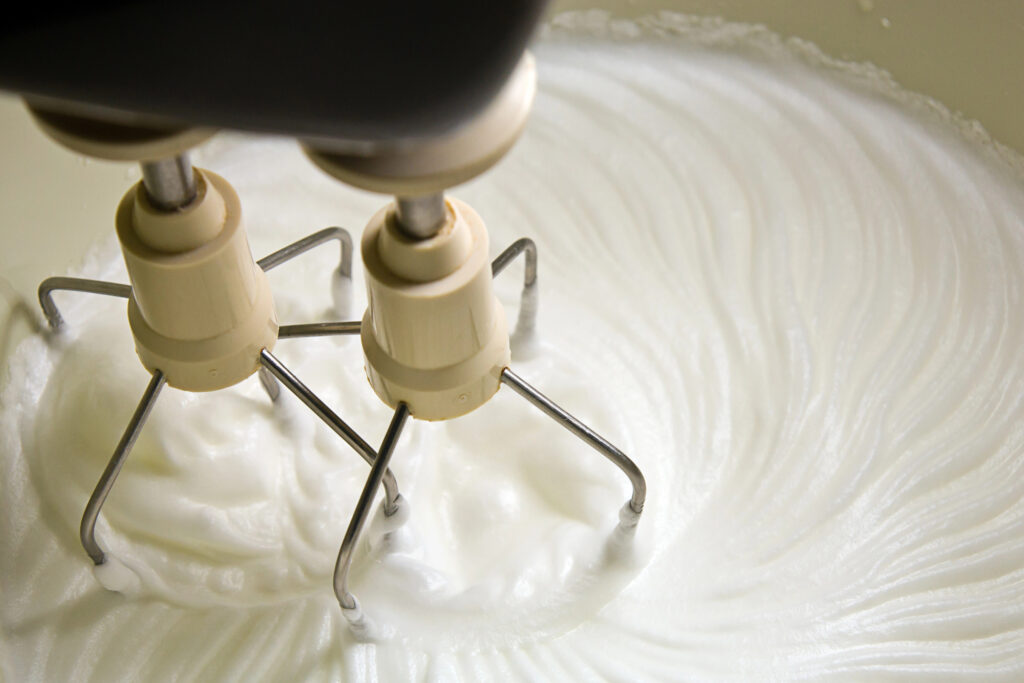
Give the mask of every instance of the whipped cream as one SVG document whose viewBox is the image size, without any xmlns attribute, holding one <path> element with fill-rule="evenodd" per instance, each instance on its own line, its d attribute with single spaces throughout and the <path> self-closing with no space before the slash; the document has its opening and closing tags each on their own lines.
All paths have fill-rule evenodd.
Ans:
<svg viewBox="0 0 1024 683">
<path fill-rule="evenodd" d="M 557 18 L 536 47 L 541 81 L 535 110 L 522 140 L 496 169 L 454 192 L 487 221 L 495 254 L 519 236 L 532 236 L 541 251 L 538 338 L 513 340 L 514 370 L 634 457 L 648 478 L 648 503 L 635 540 L 627 544 L 613 533 L 630 487 L 617 469 L 507 389 L 474 414 L 446 423 L 410 423 L 391 463 L 410 511 L 401 527 L 376 516 L 355 558 L 350 585 L 375 627 L 369 639 L 351 634 L 330 589 L 334 558 L 368 467 L 290 394 L 272 406 L 254 379 L 210 395 L 165 389 L 102 512 L 98 533 L 114 561 L 95 575 L 76 537 L 83 506 L 148 381 L 132 349 L 123 300 L 58 294 L 68 330 L 29 339 L 15 353 L 0 407 L 2 663 L 7 680 L 394 680 L 774 678 L 981 673 L 1011 677 L 1024 671 L 1024 362 L 1024 186 L 1018 160 L 925 98 L 902 93 L 871 68 L 843 66 L 758 29 L 665 15 L 634 24 L 591 13 Z M 225 176 L 238 190 L 257 257 L 328 224 L 345 225 L 354 235 L 385 199 L 340 186 L 316 170 L 290 142 L 222 135 L 198 152 L 197 163 Z M 356 338 L 281 340 L 274 353 L 371 443 L 379 443 L 391 414 L 368 387 Z M 269 274 L 281 323 L 358 318 L 365 305 L 359 263 L 351 284 L 332 276 L 338 252 L 325 246 Z M 89 254 L 76 275 L 127 281 L 113 236 Z M 497 290 L 513 321 L 522 279 L 518 264 L 499 276 Z"/>
</svg>

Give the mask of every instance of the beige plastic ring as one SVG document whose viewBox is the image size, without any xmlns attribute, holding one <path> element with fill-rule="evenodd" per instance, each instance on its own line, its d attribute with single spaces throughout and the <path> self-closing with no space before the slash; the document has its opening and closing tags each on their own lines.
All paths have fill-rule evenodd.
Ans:
<svg viewBox="0 0 1024 683">
<path fill-rule="evenodd" d="M 325 172 L 345 183 L 366 190 L 399 196 L 414 196 L 439 192 L 468 181 L 486 171 L 505 155 L 517 140 L 525 126 L 536 92 L 536 69 L 533 56 L 527 52 L 523 56 L 512 75 L 497 96 L 476 118 L 447 135 L 427 140 L 406 142 L 388 149 L 375 149 L 372 155 L 334 154 L 305 146 L 304 150 L 311 160 Z"/>
<path fill-rule="evenodd" d="M 174 157 L 201 144 L 217 133 L 217 129 L 167 126 L 127 125 L 40 108 L 30 103 L 25 104 L 40 129 L 56 142 L 74 152 L 90 157 L 114 161 L 152 161 Z"/>
</svg>

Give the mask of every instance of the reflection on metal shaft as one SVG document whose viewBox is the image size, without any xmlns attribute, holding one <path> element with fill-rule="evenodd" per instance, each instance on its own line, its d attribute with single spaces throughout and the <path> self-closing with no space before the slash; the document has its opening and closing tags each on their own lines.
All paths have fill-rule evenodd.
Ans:
<svg viewBox="0 0 1024 683">
<path fill-rule="evenodd" d="M 192 166 L 187 152 L 170 158 L 141 162 L 143 181 L 147 196 L 153 205 L 166 211 L 171 211 L 184 207 L 195 198 L 197 190 Z"/>
<path fill-rule="evenodd" d="M 516 337 L 530 336 L 535 330 L 539 300 L 537 289 L 538 254 L 535 243 L 529 238 L 520 238 L 503 251 L 492 263 L 492 277 L 497 277 L 518 255 L 523 254 L 524 258 L 524 284 L 521 297 L 520 308 L 515 330 Z"/>
<path fill-rule="evenodd" d="M 342 228 L 336 226 L 323 229 L 299 240 L 257 261 L 257 265 L 264 271 L 268 271 L 302 254 L 319 245 L 336 239 L 340 244 L 341 253 L 338 271 L 344 277 L 350 277 L 352 265 L 352 239 L 348 232 Z"/>
</svg>

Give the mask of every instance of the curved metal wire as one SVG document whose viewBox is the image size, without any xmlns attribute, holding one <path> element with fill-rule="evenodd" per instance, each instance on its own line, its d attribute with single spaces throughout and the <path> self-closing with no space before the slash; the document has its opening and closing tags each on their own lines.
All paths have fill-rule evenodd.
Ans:
<svg viewBox="0 0 1024 683">
<path fill-rule="evenodd" d="M 345 229 L 335 226 L 321 230 L 282 248 L 260 259 L 256 262 L 259 267 L 266 272 L 322 244 L 332 240 L 339 240 L 341 252 L 338 273 L 344 277 L 351 277 L 353 244 L 351 237 Z"/>
<path fill-rule="evenodd" d="M 499 255 L 492 263 L 492 277 L 499 275 L 521 253 L 524 257 L 524 281 L 519 312 L 515 331 L 516 335 L 529 335 L 535 328 L 539 301 L 537 284 L 538 254 L 535 243 L 529 238 L 520 238 L 514 242 Z"/>
<path fill-rule="evenodd" d="M 106 559 L 106 554 L 95 539 L 95 527 L 102 507 L 121 469 L 137 439 L 148 417 L 165 382 L 164 374 L 157 369 L 153 374 L 148 386 L 110 460 L 100 478 L 87 504 L 80 525 L 80 540 L 85 550 L 96 565 L 102 565 Z"/>
<path fill-rule="evenodd" d="M 347 580 L 354 550 L 367 519 L 375 496 L 387 469 L 390 460 L 406 420 L 410 413 L 405 403 L 399 403 L 383 440 L 379 452 L 357 503 L 340 548 L 334 572 L 334 591 L 345 616 L 354 624 L 360 622 L 362 617 L 357 599 L 348 591 Z"/>
<path fill-rule="evenodd" d="M 132 291 L 131 285 L 88 279 L 58 276 L 47 278 L 38 287 L 38 299 L 51 329 L 56 331 L 63 327 L 64 321 L 53 299 L 53 291 L 74 291 L 98 294 L 123 298 L 130 298 Z"/>
<path fill-rule="evenodd" d="M 617 466 L 630 480 L 633 492 L 628 504 L 629 509 L 638 517 L 642 513 L 646 496 L 646 484 L 644 476 L 636 464 L 619 449 L 556 404 L 508 368 L 504 368 L 501 377 L 501 381 L 572 433 L 592 447 Z"/>
</svg>

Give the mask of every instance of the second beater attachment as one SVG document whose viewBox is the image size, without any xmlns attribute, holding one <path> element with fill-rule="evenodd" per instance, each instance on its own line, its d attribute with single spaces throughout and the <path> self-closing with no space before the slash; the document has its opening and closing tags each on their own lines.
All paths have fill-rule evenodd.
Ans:
<svg viewBox="0 0 1024 683">
<path fill-rule="evenodd" d="M 467 203 L 444 196 L 445 189 L 475 177 L 497 162 L 517 139 L 525 124 L 537 88 L 533 58 L 527 53 L 496 99 L 474 121 L 447 136 L 362 157 L 309 148 L 305 151 L 321 169 L 340 180 L 363 189 L 395 195 L 395 201 L 374 214 L 364 231 L 361 244 L 369 306 L 361 321 L 325 323 L 318 328 L 326 334 L 360 334 L 368 379 L 379 398 L 395 412 L 344 536 L 335 568 L 334 589 L 343 613 L 356 630 L 367 628 L 359 603 L 347 586 L 353 553 L 407 417 L 436 421 L 462 416 L 486 402 L 505 384 L 616 465 L 628 478 L 633 492 L 621 511 L 619 529 L 629 535 L 636 529 L 646 499 L 646 482 L 639 468 L 628 456 L 541 393 L 511 369 L 510 337 L 503 310 L 493 291 L 493 279 L 521 254 L 525 260 L 525 277 L 516 335 L 520 339 L 534 332 L 537 309 L 537 249 L 532 239 L 518 239 L 492 262 L 488 258 L 489 239 L 483 220 Z"/>
</svg>

